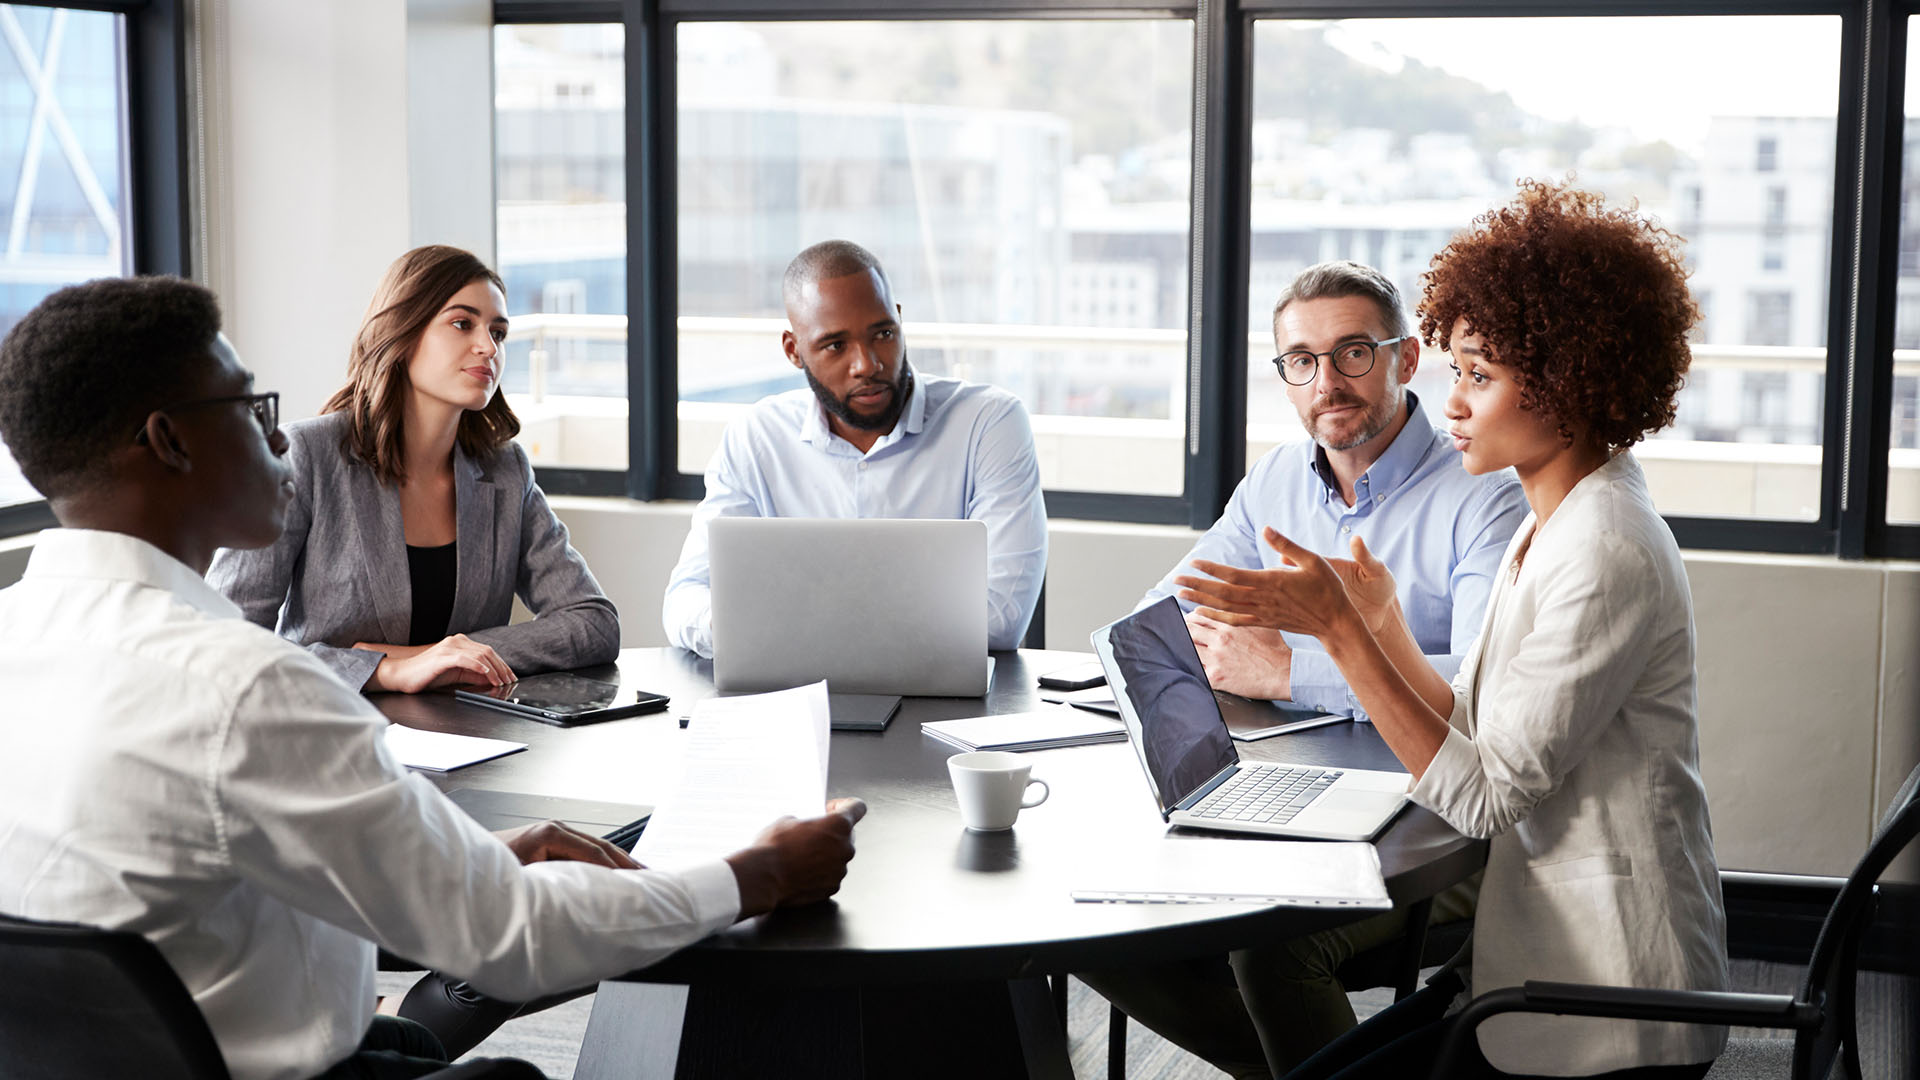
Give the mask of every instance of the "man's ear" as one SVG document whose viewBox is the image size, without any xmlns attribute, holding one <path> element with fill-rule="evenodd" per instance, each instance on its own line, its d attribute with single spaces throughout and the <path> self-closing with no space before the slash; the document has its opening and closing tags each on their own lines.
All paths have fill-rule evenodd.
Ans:
<svg viewBox="0 0 1920 1080">
<path fill-rule="evenodd" d="M 1401 344 L 1399 349 L 1401 368 L 1401 377 L 1399 381 L 1403 385 L 1412 377 L 1418 368 L 1420 352 L 1420 344 L 1417 336 L 1409 336 Z"/>
<path fill-rule="evenodd" d="M 791 330 L 782 331 L 781 336 L 783 352 L 795 368 L 804 368 L 803 363 L 799 355 L 797 340 Z"/>
<path fill-rule="evenodd" d="M 180 472 L 190 472 L 192 468 L 191 456 L 171 418 L 166 413 L 157 411 L 149 414 L 145 426 L 142 430 L 142 446 L 167 468 Z"/>
</svg>

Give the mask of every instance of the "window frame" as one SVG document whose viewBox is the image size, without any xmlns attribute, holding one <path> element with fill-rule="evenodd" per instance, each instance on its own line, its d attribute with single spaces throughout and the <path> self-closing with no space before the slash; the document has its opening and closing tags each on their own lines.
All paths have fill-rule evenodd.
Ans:
<svg viewBox="0 0 1920 1080">
<path fill-rule="evenodd" d="M 1179 497 L 1048 490 L 1050 516 L 1207 527 L 1215 521 L 1245 471 L 1245 335 L 1249 254 L 1252 38 L 1258 19 L 1637 15 L 1831 15 L 1841 19 L 1819 514 L 1813 521 L 1666 516 L 1683 548 L 1836 555 L 1841 558 L 1920 557 L 1920 524 L 1889 525 L 1885 516 L 1892 403 L 1892 335 L 1899 239 L 1865 227 L 1867 221 L 1898 220 L 1907 15 L 1920 13 L 1920 0 L 1296 0 L 1202 0 L 1184 5 L 1132 0 L 648 0 L 495 0 L 495 23 L 621 22 L 627 41 L 628 280 L 629 342 L 629 464 L 626 471 L 542 468 L 540 482 L 554 493 L 623 494 L 642 500 L 702 498 L 703 477 L 679 471 L 677 458 L 676 31 L 685 22 L 1158 17 L 1193 20 L 1195 43 L 1193 185 L 1185 490 Z"/>
<path fill-rule="evenodd" d="M 186 61 L 186 0 L 66 0 L 62 2 L 18 1 L 17 6 L 108 12 L 125 16 L 127 129 L 130 238 L 133 273 L 190 276 L 189 185 Z M 47 501 L 35 500 L 0 508 L 0 539 L 30 533 L 58 524 Z"/>
</svg>

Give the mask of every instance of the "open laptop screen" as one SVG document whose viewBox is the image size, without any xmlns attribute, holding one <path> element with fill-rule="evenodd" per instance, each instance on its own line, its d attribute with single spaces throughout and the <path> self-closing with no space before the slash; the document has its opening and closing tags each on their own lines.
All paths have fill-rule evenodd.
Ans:
<svg viewBox="0 0 1920 1080">
<path fill-rule="evenodd" d="M 1177 602 L 1168 597 L 1096 632 L 1104 659 L 1110 659 L 1109 679 L 1116 682 L 1115 697 L 1164 814 L 1239 759 Z"/>
</svg>

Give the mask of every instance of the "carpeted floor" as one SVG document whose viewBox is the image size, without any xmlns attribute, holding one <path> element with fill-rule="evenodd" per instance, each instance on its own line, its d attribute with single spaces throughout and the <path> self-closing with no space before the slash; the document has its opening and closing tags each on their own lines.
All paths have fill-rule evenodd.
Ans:
<svg viewBox="0 0 1920 1080">
<path fill-rule="evenodd" d="M 1912 979 L 1867 973 L 1860 982 L 1864 1080 L 1913 1080 L 1915 1055 L 1915 1017 L 1920 1014 L 1920 993 Z M 552 1080 L 570 1080 L 594 998 L 590 996 L 508 1024 L 473 1052 L 478 1056 L 520 1057 L 541 1068 Z M 1073 1071 L 1079 1080 L 1096 1080 L 1107 1075 L 1107 1003 L 1075 980 L 1069 989 L 1069 1030 Z M 1178 1049 L 1136 1023 L 1128 1025 L 1127 1074 L 1130 1080 L 1215 1080 L 1226 1075 Z M 1734 989 L 1770 993 L 1793 993 L 1803 972 L 1795 966 L 1737 960 L 1733 966 Z M 1713 1074 L 1714 1080 L 1744 1080 L 1749 1077 L 1786 1076 L 1777 1067 L 1778 1057 L 1748 1048 L 1724 1058 Z M 1391 1003 L 1391 991 L 1379 989 L 1353 995 L 1356 1012 L 1364 1018 Z M 382 972 L 379 985 L 382 993 L 403 992 L 414 976 Z M 1776 1039 L 1778 1032 L 1739 1031 L 1736 1035 Z"/>
</svg>

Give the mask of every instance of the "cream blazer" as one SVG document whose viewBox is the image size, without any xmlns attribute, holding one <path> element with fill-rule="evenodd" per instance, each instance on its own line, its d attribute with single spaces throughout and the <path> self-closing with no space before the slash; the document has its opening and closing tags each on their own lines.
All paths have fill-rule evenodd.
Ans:
<svg viewBox="0 0 1920 1080">
<path fill-rule="evenodd" d="M 1530 514 L 1509 545 L 1481 630 L 1453 684 L 1452 730 L 1411 796 L 1467 835 L 1492 838 L 1479 899 L 1470 984 L 1475 995 L 1531 979 L 1643 987 L 1718 990 L 1726 988 L 1725 918 L 1698 755 L 1694 631 L 1690 593 L 1677 544 L 1650 501 L 1642 470 L 1623 452 L 1579 482 L 1542 528 Z M 1511 1014 L 1483 1024 L 1478 1038 L 1490 1063 L 1506 1072 L 1580 1077 L 1635 1066 L 1705 1062 L 1724 1048 L 1725 1028 Z"/>
</svg>

